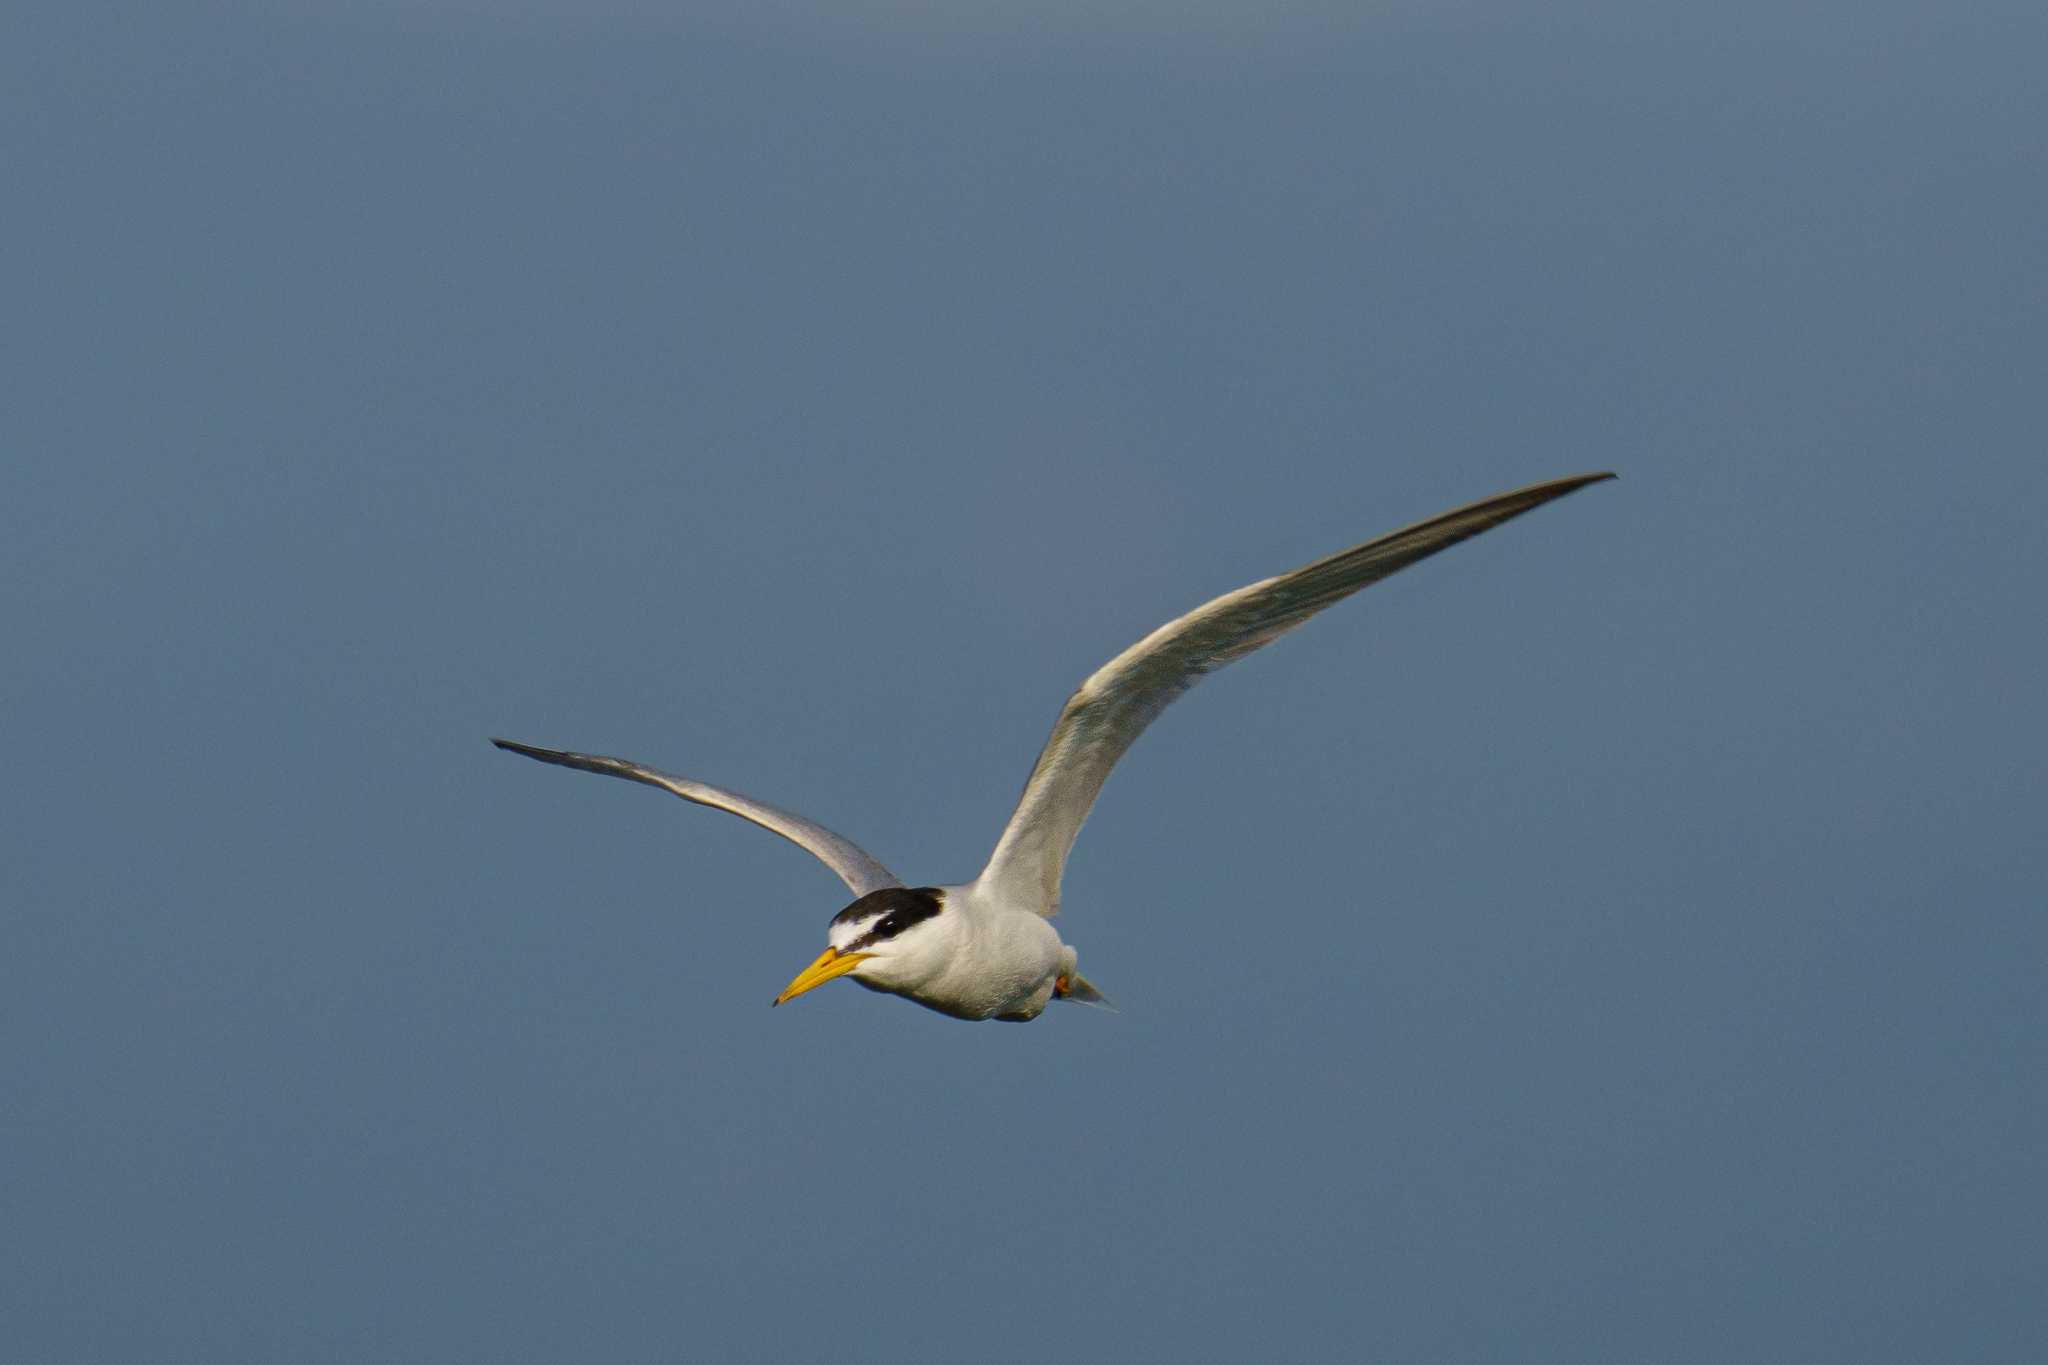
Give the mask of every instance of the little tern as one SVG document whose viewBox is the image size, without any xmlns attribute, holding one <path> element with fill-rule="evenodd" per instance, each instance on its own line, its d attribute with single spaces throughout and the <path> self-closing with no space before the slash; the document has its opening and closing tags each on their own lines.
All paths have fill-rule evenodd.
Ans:
<svg viewBox="0 0 2048 1365">
<path fill-rule="evenodd" d="M 857 899 L 831 918 L 826 949 L 773 1000 L 778 1005 L 842 976 L 874 991 L 895 994 L 958 1019 L 1029 1021 L 1055 999 L 1106 1005 L 1103 995 L 1076 970 L 1077 956 L 1048 921 L 1058 913 L 1064 862 L 1109 772 L 1142 731 L 1170 704 L 1207 674 L 1258 649 L 1332 604 L 1418 561 L 1582 487 L 1615 477 L 1603 471 L 1560 479 L 1484 499 L 1218 597 L 1150 633 L 1089 676 L 1066 702 L 987 864 L 974 880 L 960 885 L 907 887 L 873 856 L 817 823 L 747 796 L 618 758 L 554 750 L 494 738 L 494 745 L 541 761 L 639 782 L 753 822 L 809 851 L 845 882 Z"/>
</svg>

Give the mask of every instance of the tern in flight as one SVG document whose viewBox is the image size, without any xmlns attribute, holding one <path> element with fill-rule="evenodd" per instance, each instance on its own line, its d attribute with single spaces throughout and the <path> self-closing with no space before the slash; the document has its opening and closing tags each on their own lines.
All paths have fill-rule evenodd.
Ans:
<svg viewBox="0 0 2048 1365">
<path fill-rule="evenodd" d="M 1077 956 L 1053 928 L 1066 856 L 1111 770 L 1142 731 L 1169 705 L 1205 675 L 1250 653 L 1355 592 L 1435 553 L 1613 474 L 1593 472 L 1494 496 L 1225 594 L 1158 628 L 1097 670 L 1068 698 L 984 870 L 965 885 L 909 887 L 861 848 L 817 823 L 744 795 L 617 758 L 561 751 L 495 739 L 496 746 L 537 760 L 640 782 L 744 818 L 804 848 L 842 878 L 857 898 L 828 924 L 828 946 L 773 1001 L 778 1005 L 841 976 L 960 1019 L 1029 1021 L 1055 999 L 1106 1005 L 1101 993 L 1076 971 Z"/>
</svg>

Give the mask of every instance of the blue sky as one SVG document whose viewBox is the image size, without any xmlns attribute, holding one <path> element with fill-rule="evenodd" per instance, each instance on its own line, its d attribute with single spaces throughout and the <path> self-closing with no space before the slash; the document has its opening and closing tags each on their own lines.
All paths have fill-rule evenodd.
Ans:
<svg viewBox="0 0 2048 1365">
<path fill-rule="evenodd" d="M 473 4 L 103 6 L 5 19 L 7 400 L 0 550 L 7 778 L 0 786 L 1 1319 L 21 1360 L 1363 1359 L 1394 1361 L 2021 1360 L 2044 1350 L 2043 771 L 2046 318 L 2043 19 L 2033 6 L 1281 5 L 597 7 Z M 973 874 L 1068 689 L 1141 633 L 1213 594 L 1492 491 L 1599 467 L 1623 475 L 1385 583 L 1205 684 L 1161 719 L 1111 781 L 1069 867 L 1063 931 L 1121 1014 L 1057 1008 L 1029 1027 L 967 1026 L 845 986 L 768 1010 L 846 898 L 823 868 L 737 820 L 491 751 L 488 735 L 630 755 L 804 810 L 920 882 Z"/>
</svg>

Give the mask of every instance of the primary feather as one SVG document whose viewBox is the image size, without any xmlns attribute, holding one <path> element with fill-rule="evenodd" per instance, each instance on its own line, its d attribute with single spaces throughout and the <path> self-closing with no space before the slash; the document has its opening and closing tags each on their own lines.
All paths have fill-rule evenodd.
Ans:
<svg viewBox="0 0 2048 1365">
<path fill-rule="evenodd" d="M 490 741 L 499 748 L 552 764 L 618 777 L 665 790 L 693 803 L 730 812 L 786 839 L 813 854 L 842 879 L 857 897 L 902 884 L 886 867 L 849 840 L 808 819 L 732 791 L 666 773 L 630 760 L 543 748 L 496 738 Z"/>
<path fill-rule="evenodd" d="M 980 880 L 1008 904 L 1032 904 L 1041 915 L 1056 914 L 1065 860 L 1111 769 L 1150 722 L 1205 675 L 1261 647 L 1332 604 L 1430 555 L 1612 474 L 1596 473 L 1552 481 L 1487 498 L 1216 598 L 1151 633 L 1096 671 L 1068 698 Z"/>
</svg>

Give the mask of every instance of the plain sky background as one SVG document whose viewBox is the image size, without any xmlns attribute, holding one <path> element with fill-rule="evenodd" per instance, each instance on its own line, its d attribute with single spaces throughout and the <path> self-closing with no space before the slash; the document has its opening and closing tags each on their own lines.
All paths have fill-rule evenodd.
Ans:
<svg viewBox="0 0 2048 1365">
<path fill-rule="evenodd" d="M 1404 1362 L 2034 1361 L 2048 1355 L 2044 610 L 2048 573 L 2048 13 L 2038 3 L 658 4 L 652 2 L 24 5 L 0 27 L 6 383 L 0 414 L 0 1333 L 14 1362 L 1357 1359 Z M 643 790 L 494 753 L 487 735 L 625 754 L 790 805 L 844 831 L 915 882 L 977 870 L 1066 691 L 1139 634 L 1211 595 L 1492 491 L 1601 467 L 1623 475 L 1397 577 L 1207 683 L 1165 715 L 1111 781 L 1069 869 L 1063 931 L 1121 1009 L 972 1027 L 843 985 L 769 1012 L 847 895 L 820 865 L 745 824 Z"/>
</svg>

